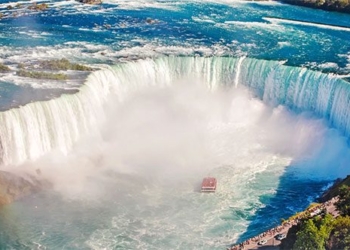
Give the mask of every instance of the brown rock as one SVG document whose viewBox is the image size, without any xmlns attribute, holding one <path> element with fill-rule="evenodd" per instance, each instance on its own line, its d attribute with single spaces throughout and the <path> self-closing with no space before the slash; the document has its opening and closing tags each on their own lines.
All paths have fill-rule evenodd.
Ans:
<svg viewBox="0 0 350 250">
<path fill-rule="evenodd" d="M 102 0 L 76 0 L 79 2 L 87 4 L 101 4 L 102 2 Z"/>
<path fill-rule="evenodd" d="M 48 182 L 41 180 L 34 176 L 28 175 L 24 175 L 22 176 L 11 173 L 10 172 L 0 171 L 0 205 L 8 204 L 25 196 L 32 194 L 50 186 Z"/>
</svg>

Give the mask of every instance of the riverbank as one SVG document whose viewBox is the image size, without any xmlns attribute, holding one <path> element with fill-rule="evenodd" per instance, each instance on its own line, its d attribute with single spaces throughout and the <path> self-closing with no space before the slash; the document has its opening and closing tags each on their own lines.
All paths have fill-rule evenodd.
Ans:
<svg viewBox="0 0 350 250">
<path fill-rule="evenodd" d="M 35 174 L 29 175 L 30 174 L 20 175 L 4 171 L 0 171 L 0 206 L 6 205 L 24 197 L 40 191 L 51 186 L 48 181 L 42 180 L 40 177 L 40 169 Z"/>
<path fill-rule="evenodd" d="M 338 200 L 337 198 L 333 197 L 333 198 L 315 206 L 310 207 L 304 211 L 292 217 L 280 225 L 276 227 L 270 229 L 256 236 L 238 244 L 234 245 L 227 250 L 241 250 L 245 249 L 252 250 L 256 249 L 271 250 L 279 250 L 281 245 L 282 241 L 277 239 L 277 235 L 283 234 L 288 237 L 289 230 L 293 227 L 298 225 L 302 220 L 312 218 L 322 213 L 326 213 L 331 215 L 335 218 L 340 215 L 336 209 L 335 204 Z M 265 242 L 262 244 L 260 243 Z"/>
<path fill-rule="evenodd" d="M 280 2 L 294 5 L 307 7 L 316 9 L 320 9 L 330 11 L 334 11 L 346 13 L 350 14 L 350 2 L 349 2 L 345 0 L 277 0 Z"/>
</svg>

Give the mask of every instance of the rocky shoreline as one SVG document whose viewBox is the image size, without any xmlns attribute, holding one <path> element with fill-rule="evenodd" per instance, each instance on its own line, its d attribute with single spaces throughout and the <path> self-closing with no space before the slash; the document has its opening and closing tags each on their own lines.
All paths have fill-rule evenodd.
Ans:
<svg viewBox="0 0 350 250">
<path fill-rule="evenodd" d="M 51 184 L 47 181 L 40 178 L 40 173 L 39 169 L 35 174 L 31 175 L 27 174 L 20 175 L 5 171 L 0 171 L 0 206 L 6 205 L 11 203 L 24 197 L 40 191 L 51 187 Z"/>
<path fill-rule="evenodd" d="M 102 2 L 102 0 L 75 0 L 81 3 L 88 4 L 101 4 Z"/>
<path fill-rule="evenodd" d="M 323 231 L 328 231 L 328 236 L 325 236 L 324 241 L 324 245 L 326 245 L 326 249 L 332 250 L 335 249 L 343 249 L 339 247 L 339 241 L 337 243 L 335 238 L 342 238 L 341 234 L 337 236 L 337 231 L 339 228 L 339 224 L 342 224 L 340 228 L 346 229 L 350 226 L 343 222 L 341 222 L 343 217 L 346 222 L 346 218 L 349 218 L 347 214 L 340 210 L 340 203 L 347 202 L 342 190 L 346 189 L 349 190 L 350 186 L 350 174 L 343 179 L 340 178 L 334 181 L 334 184 L 325 191 L 317 200 L 318 204 L 321 204 L 321 208 L 316 212 L 312 210 L 310 214 L 310 208 L 300 213 L 308 215 L 312 215 L 321 216 L 313 220 L 322 225 L 322 221 L 326 221 L 325 215 L 330 215 L 331 221 L 329 225 L 325 224 L 326 225 L 321 226 Z M 310 218 L 304 217 L 306 218 L 300 218 L 300 222 L 290 228 L 286 238 L 280 243 L 279 249 L 283 250 L 296 249 L 295 245 L 298 238 L 302 237 L 303 234 L 305 234 L 305 225 L 310 222 Z M 312 237 L 310 235 L 310 242 Z M 336 244 L 338 243 L 338 247 Z M 300 238 L 299 243 L 300 245 Z"/>
<path fill-rule="evenodd" d="M 318 199 L 319 202 L 324 202 L 331 199 L 336 196 L 338 195 L 340 187 L 344 185 L 349 186 L 350 186 L 350 175 L 347 175 L 344 179 L 340 178 L 336 179 L 331 187 L 328 188 Z"/>
<path fill-rule="evenodd" d="M 344 185 L 350 188 L 350 175 L 349 175 L 343 179 L 337 179 L 332 186 L 327 189 L 316 201 L 320 203 L 313 203 L 307 208 L 291 217 L 287 220 L 283 220 L 281 224 L 274 228 L 272 228 L 252 238 L 238 244 L 233 245 L 226 250 L 260 249 L 269 250 L 283 250 L 298 249 L 294 247 L 298 234 L 302 229 L 302 225 L 308 220 L 321 216 L 321 218 L 327 214 L 334 218 L 340 217 L 340 212 L 337 208 L 337 204 L 339 201 L 339 192 Z M 277 238 L 278 235 L 284 235 L 282 239 Z"/>
<path fill-rule="evenodd" d="M 290 245 L 285 241 L 294 243 L 295 239 L 294 238 L 302 220 L 315 217 L 322 213 L 326 213 L 331 215 L 336 218 L 338 215 L 335 208 L 335 204 L 337 201 L 337 199 L 333 198 L 332 199 L 320 204 L 312 205 L 304 211 L 299 213 L 284 221 L 279 225 L 264 232 L 252 238 L 226 249 L 229 250 L 242 250 L 247 249 L 251 250 L 256 249 L 273 250 L 271 249 L 280 250 L 289 250 L 293 248 L 293 244 Z"/>
<path fill-rule="evenodd" d="M 300 6 L 308 7 L 316 9 L 320 9 L 330 11 L 334 11 L 346 13 L 350 13 L 350 2 L 346 0 L 276 0 L 283 3 L 285 3 Z"/>
</svg>

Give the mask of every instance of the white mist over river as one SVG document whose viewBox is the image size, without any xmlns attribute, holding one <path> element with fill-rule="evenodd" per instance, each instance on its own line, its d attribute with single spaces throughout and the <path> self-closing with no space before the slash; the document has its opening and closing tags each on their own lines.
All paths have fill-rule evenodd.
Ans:
<svg viewBox="0 0 350 250">
<path fill-rule="evenodd" d="M 347 78 L 350 73 L 350 35 L 347 15 L 314 10 L 272 2 L 220 1 L 135 1 L 111 0 L 99 5 L 84 5 L 74 1 L 43 1 L 50 7 L 44 12 L 6 8 L 19 2 L 0 4 L 1 21 L 0 62 L 10 67 L 11 71 L 0 73 L 0 148 L 1 170 L 35 173 L 40 168 L 41 176 L 53 182 L 53 188 L 27 197 L 2 208 L 0 212 L 0 249 L 222 249 L 260 233 L 308 206 L 334 179 L 348 175 L 350 120 L 349 106 L 350 90 Z M 60 81 L 30 79 L 15 74 L 21 64 L 33 66 L 37 70 L 40 61 L 61 58 L 96 68 L 82 84 L 85 73 L 68 71 L 69 81 Z M 218 179 L 218 189 L 213 195 L 198 192 L 202 178 L 210 175 Z"/>
<path fill-rule="evenodd" d="M 188 74 L 165 68 L 161 60 L 155 63 L 149 61 L 134 63 L 94 73 L 88 80 L 86 87 L 80 94 L 83 101 L 100 90 L 106 97 L 88 105 L 100 107 L 99 120 L 93 120 L 93 129 L 88 129 L 66 154 L 57 149 L 40 157 L 36 160 L 23 162 L 17 167 L 31 171 L 40 168 L 43 177 L 53 182 L 56 196 L 44 198 L 38 195 L 37 200 L 26 201 L 17 205 L 26 204 L 50 217 L 54 215 L 54 219 L 67 221 L 68 231 L 76 232 L 75 223 L 71 225 L 68 221 L 103 213 L 87 223 L 89 236 L 79 236 L 67 245 L 78 244 L 79 248 L 85 245 L 95 249 L 120 247 L 124 249 L 142 248 L 155 249 L 162 247 L 200 249 L 219 249 L 238 240 L 239 234 L 249 226 L 249 221 L 260 224 L 265 220 L 261 214 L 269 215 L 272 220 L 263 227 L 275 225 L 284 216 L 291 214 L 316 198 L 318 192 L 334 179 L 345 174 L 349 150 L 345 139 L 335 130 L 329 128 L 327 122 L 308 112 L 294 112 L 281 105 L 266 105 L 251 91 L 241 84 L 226 85 L 227 79 L 221 81 L 218 76 L 225 77 L 220 68 L 207 74 L 198 74 L 194 71 Z M 202 178 L 209 175 L 218 178 L 218 188 L 216 194 L 201 194 L 199 190 Z M 43 204 L 57 196 L 56 207 L 48 209 Z M 74 210 L 83 208 L 87 210 L 76 217 Z M 262 229 L 257 227 L 249 233 L 259 233 Z M 130 70 L 139 71 L 138 75 L 130 76 Z M 66 102 L 65 96 L 54 102 Z M 157 71 L 155 65 L 162 66 L 163 71 Z M 55 230 L 57 225 L 51 225 L 48 230 Z M 79 119 L 81 114 L 69 118 Z M 302 199 L 297 203 L 288 201 Z M 272 214 L 269 207 L 275 210 Z M 94 87 L 94 92 L 88 89 Z"/>
</svg>

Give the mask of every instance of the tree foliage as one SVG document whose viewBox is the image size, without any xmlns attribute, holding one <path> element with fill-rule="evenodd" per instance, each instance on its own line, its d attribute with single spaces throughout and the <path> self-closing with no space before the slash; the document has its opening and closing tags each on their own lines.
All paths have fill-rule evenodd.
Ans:
<svg viewBox="0 0 350 250">
<path fill-rule="evenodd" d="M 40 62 L 40 67 L 45 69 L 52 70 L 71 70 L 86 71 L 90 71 L 94 70 L 90 67 L 78 64 L 72 63 L 66 59 L 58 59 L 56 60 L 52 60 L 44 61 Z"/>
<path fill-rule="evenodd" d="M 293 246 L 293 250 L 321 250 L 325 249 L 326 243 L 330 235 L 333 228 L 334 220 L 332 216 L 327 214 L 323 217 L 319 216 L 312 219 L 306 220 L 302 226 L 300 231 L 297 234 L 297 238 Z"/>
<path fill-rule="evenodd" d="M 297 234 L 297 238 L 295 244 L 294 242 L 293 250 L 321 250 L 325 249 L 324 244 L 324 239 L 320 233 L 317 227 L 312 219 L 308 219 L 303 225 L 301 229 Z"/>
<path fill-rule="evenodd" d="M 340 214 L 344 216 L 349 215 L 350 215 L 350 190 L 348 186 L 346 185 L 342 185 L 339 189 L 339 201 L 335 204 Z"/>
<path fill-rule="evenodd" d="M 319 233 L 322 238 L 323 238 L 324 242 L 325 244 L 325 242 L 329 237 L 333 228 L 334 223 L 334 219 L 332 215 L 328 214 L 326 214 L 323 218 L 321 217 L 317 217 L 317 224 L 319 229 Z"/>
<path fill-rule="evenodd" d="M 20 69 L 22 70 L 17 71 L 17 74 L 18 76 L 27 77 L 38 79 L 43 79 L 60 80 L 67 80 L 67 75 L 60 73 L 57 74 L 53 73 L 44 72 L 32 71 L 27 71 Z"/>
<path fill-rule="evenodd" d="M 282 249 L 291 249 L 291 245 L 293 250 L 319 250 L 323 249 L 332 250 L 350 250 L 350 175 L 347 178 L 337 183 L 328 193 L 332 195 L 327 197 L 327 200 L 337 196 L 338 200 L 335 205 L 340 215 L 335 219 L 330 213 L 323 216 L 319 216 L 309 219 L 303 221 L 294 232 L 294 237 L 291 241 L 289 238 L 289 232 L 287 240 L 289 240 L 287 245 L 282 242 Z"/>
<path fill-rule="evenodd" d="M 334 223 L 333 230 L 329 239 L 328 244 L 327 244 L 329 249 L 337 249 L 350 250 L 350 217 L 348 216 L 341 216 L 336 219 Z"/>
</svg>

